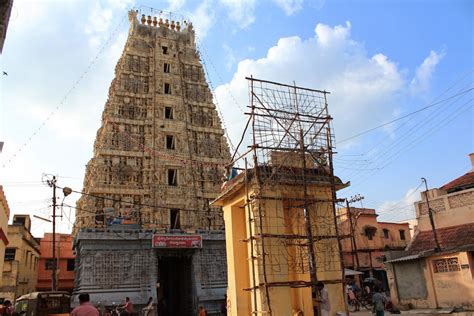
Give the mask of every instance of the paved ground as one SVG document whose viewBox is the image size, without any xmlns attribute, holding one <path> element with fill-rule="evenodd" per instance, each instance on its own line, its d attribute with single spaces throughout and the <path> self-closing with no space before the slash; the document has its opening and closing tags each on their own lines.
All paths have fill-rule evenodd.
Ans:
<svg viewBox="0 0 474 316">
<path fill-rule="evenodd" d="M 441 316 L 445 315 L 446 316 L 450 315 L 455 316 L 474 316 L 474 311 L 467 311 L 455 313 L 450 313 L 450 311 L 446 310 L 428 310 L 414 309 L 416 310 L 402 311 L 401 310 L 401 314 L 397 314 L 399 315 L 404 316 Z M 351 316 L 372 316 L 374 315 L 370 311 L 366 310 L 362 310 L 362 311 L 350 313 Z M 385 312 L 385 315 L 387 316 L 394 315 L 398 315 L 396 314 L 392 314 L 388 312 Z"/>
</svg>

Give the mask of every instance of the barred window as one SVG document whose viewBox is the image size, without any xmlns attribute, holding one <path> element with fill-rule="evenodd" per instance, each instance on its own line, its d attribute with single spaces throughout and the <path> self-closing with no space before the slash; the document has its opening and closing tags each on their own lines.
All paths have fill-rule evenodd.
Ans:
<svg viewBox="0 0 474 316">
<path fill-rule="evenodd" d="M 13 261 L 15 260 L 16 248 L 6 248 L 5 250 L 4 261 Z"/>
<path fill-rule="evenodd" d="M 433 264 L 434 272 L 436 273 L 451 272 L 460 271 L 460 266 L 457 257 L 450 257 L 452 258 L 439 259 L 433 260 Z"/>
</svg>

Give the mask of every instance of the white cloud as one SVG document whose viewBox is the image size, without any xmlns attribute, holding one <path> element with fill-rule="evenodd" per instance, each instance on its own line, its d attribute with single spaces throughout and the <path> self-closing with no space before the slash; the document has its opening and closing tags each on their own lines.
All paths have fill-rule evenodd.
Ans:
<svg viewBox="0 0 474 316">
<path fill-rule="evenodd" d="M 243 114 L 239 107 L 248 103 L 247 81 L 243 78 L 252 75 L 257 78 L 286 83 L 291 83 L 295 81 L 297 85 L 330 91 L 329 100 L 330 113 L 334 118 L 337 139 L 342 139 L 369 126 L 377 125 L 380 121 L 391 117 L 395 101 L 405 84 L 403 77 L 396 64 L 384 55 L 380 54 L 369 56 L 361 43 L 352 40 L 350 34 L 351 26 L 348 21 L 345 26 L 339 25 L 333 27 L 319 23 L 315 29 L 315 36 L 305 40 L 298 37 L 291 37 L 281 38 L 275 46 L 269 49 L 266 56 L 256 60 L 248 59 L 239 62 L 236 72 L 229 83 L 219 86 L 216 90 L 217 101 L 221 105 L 230 135 L 234 142 L 239 139 L 244 127 Z"/>
<path fill-rule="evenodd" d="M 425 58 L 422 64 L 417 68 L 415 76 L 412 80 L 410 85 L 410 89 L 412 93 L 421 93 L 426 92 L 429 88 L 431 79 L 437 65 L 441 61 L 445 55 L 445 51 L 438 52 L 431 50 L 429 55 Z"/>
<path fill-rule="evenodd" d="M 49 8 L 52 7 L 52 3 L 43 1 L 14 1 L 9 22 L 8 31 L 9 33 L 13 29 L 17 32 L 21 30 L 25 30 L 31 28 L 36 25 L 48 15 Z M 7 33 L 7 37 L 9 36 Z"/>
<path fill-rule="evenodd" d="M 134 4 L 135 4 L 135 0 L 109 0 L 107 1 L 108 5 L 121 11 L 128 9 L 131 9 Z M 181 2 L 183 1 L 179 1 L 175 0 L 175 2 Z"/>
<path fill-rule="evenodd" d="M 410 188 L 402 198 L 398 200 L 391 201 L 387 201 L 380 205 L 377 209 L 378 213 L 380 216 L 379 221 L 402 221 L 414 218 L 415 216 L 415 212 L 414 203 L 420 200 L 420 196 L 418 192 L 417 188 Z"/>
<path fill-rule="evenodd" d="M 167 11 L 174 12 L 172 13 L 177 13 L 185 6 L 186 2 L 186 0 L 167 0 L 168 4 L 168 5 Z"/>
<path fill-rule="evenodd" d="M 42 173 L 54 172 L 63 175 L 74 175 L 75 179 L 68 179 L 60 178 L 59 185 L 68 185 L 76 188 L 80 188 L 82 179 L 76 178 L 84 170 L 71 170 L 71 167 L 66 160 L 60 161 L 52 156 L 62 156 L 65 149 L 57 145 L 61 142 L 54 142 L 54 144 L 39 144 L 34 141 L 27 146 L 23 147 L 20 143 L 16 143 L 10 139 L 6 141 L 3 153 L 0 156 L 1 164 L 6 163 L 8 167 L 0 169 L 0 182 L 4 187 L 5 192 L 11 213 L 10 218 L 10 222 L 15 214 L 29 214 L 32 219 L 32 234 L 36 237 L 41 237 L 44 232 L 53 230 L 51 224 L 34 218 L 31 216 L 36 215 L 47 218 L 52 214 L 51 205 L 52 189 L 45 184 L 41 183 Z M 64 219 L 57 219 L 57 232 L 65 233 L 69 231 L 68 227 L 69 223 Z M 40 154 L 40 147 L 47 147 L 52 154 L 48 156 Z M 73 206 L 76 197 L 66 199 L 68 203 Z M 74 219 L 74 209 L 71 215 Z M 69 210 L 67 210 L 67 216 L 69 216 Z M 57 195 L 60 196 L 60 190 Z M 21 148 L 20 152 L 17 151 Z"/>
<path fill-rule="evenodd" d="M 251 25 L 255 20 L 255 14 L 256 0 L 221 0 L 221 4 L 227 8 L 228 12 L 228 16 L 230 20 L 237 23 L 240 28 L 244 29 Z"/>
<path fill-rule="evenodd" d="M 90 14 L 87 22 L 85 26 L 84 30 L 86 34 L 91 34 L 102 33 L 108 30 L 112 20 L 113 12 L 111 8 L 103 8 L 99 2 L 96 2 Z"/>
<path fill-rule="evenodd" d="M 302 9 L 303 5 L 303 0 L 273 0 L 274 3 L 283 10 L 284 10 L 285 14 L 289 16 L 294 14 Z"/>
<path fill-rule="evenodd" d="M 190 13 L 191 19 L 196 29 L 196 32 L 199 37 L 204 38 L 214 23 L 215 17 L 215 11 L 211 1 L 206 0 L 201 2 L 201 3 L 196 9 L 196 10 Z"/>
<path fill-rule="evenodd" d="M 93 131 L 95 126 L 91 126 L 90 115 L 100 116 L 100 112 L 91 113 L 92 107 L 84 111 L 84 108 L 76 107 L 78 108 L 67 110 L 63 108 L 63 109 L 56 111 L 47 124 L 45 128 L 54 134 L 59 141 L 65 141 L 80 142 L 83 144 L 88 144 L 95 135 Z M 37 121 L 34 123 L 39 126 L 45 119 L 51 115 L 51 108 L 46 106 L 35 105 L 33 106 L 25 107 L 24 110 L 29 120 Z"/>
<path fill-rule="evenodd" d="M 93 49 L 98 49 L 104 41 L 106 41 L 114 22 L 119 22 L 120 17 L 127 21 L 126 12 L 134 5 L 134 0 L 108 0 L 106 4 L 102 6 L 101 2 L 96 2 L 89 13 L 88 20 L 84 28 L 84 32 L 89 38 L 89 46 Z"/>
<path fill-rule="evenodd" d="M 233 50 L 233 49 L 226 44 L 223 44 L 223 48 L 226 54 L 226 67 L 229 71 L 235 63 L 236 63 L 237 59 Z"/>
</svg>

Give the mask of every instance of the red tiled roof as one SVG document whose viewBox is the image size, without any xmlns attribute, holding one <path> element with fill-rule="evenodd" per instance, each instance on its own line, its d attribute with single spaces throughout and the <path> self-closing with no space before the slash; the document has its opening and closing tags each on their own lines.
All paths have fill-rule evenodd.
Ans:
<svg viewBox="0 0 474 316">
<path fill-rule="evenodd" d="M 470 172 L 442 186 L 441 189 L 448 191 L 455 191 L 467 188 L 470 186 L 474 186 L 474 172 Z"/>
<path fill-rule="evenodd" d="M 474 246 L 474 223 L 470 223 L 468 224 L 460 225 L 437 229 L 436 230 L 439 243 L 442 251 L 455 250 L 456 248 Z M 430 229 L 429 231 L 422 231 L 415 235 L 407 249 L 409 254 L 414 254 L 426 251 L 431 251 L 436 247 L 434 239 L 433 233 Z"/>
</svg>

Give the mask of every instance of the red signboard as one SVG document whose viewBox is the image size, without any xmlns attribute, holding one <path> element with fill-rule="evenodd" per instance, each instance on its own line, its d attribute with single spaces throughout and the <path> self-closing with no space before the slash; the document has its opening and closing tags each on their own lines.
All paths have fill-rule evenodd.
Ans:
<svg viewBox="0 0 474 316">
<path fill-rule="evenodd" d="M 152 242 L 152 248 L 167 248 L 171 249 L 175 248 L 202 248 L 202 236 L 200 235 L 160 235 L 156 234 L 158 235 L 153 235 Z"/>
</svg>

